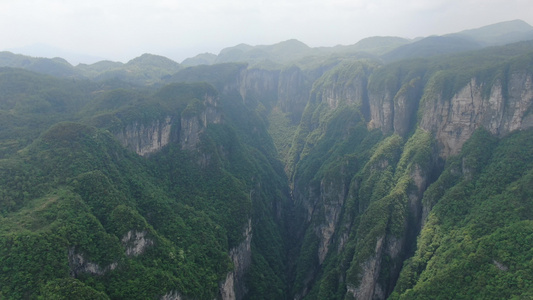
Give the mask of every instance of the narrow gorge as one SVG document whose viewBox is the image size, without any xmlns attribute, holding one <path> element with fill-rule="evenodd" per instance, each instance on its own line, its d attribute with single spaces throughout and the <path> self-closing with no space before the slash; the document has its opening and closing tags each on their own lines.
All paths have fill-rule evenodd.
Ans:
<svg viewBox="0 0 533 300">
<path fill-rule="evenodd" d="M 462 155 L 462 148 L 475 134 L 483 131 L 499 140 L 515 132 L 528 131 L 533 125 L 532 104 L 533 100 L 532 69 L 505 59 L 497 69 L 474 68 L 467 74 L 455 70 L 453 65 L 437 71 L 431 61 L 418 64 L 397 63 L 385 66 L 369 61 L 342 63 L 318 69 L 301 69 L 296 66 L 277 71 L 248 68 L 244 65 L 234 69 L 224 82 L 211 82 L 222 92 L 219 97 L 239 101 L 248 109 L 262 114 L 270 129 L 279 126 L 280 117 L 293 136 L 283 141 L 273 135 L 275 145 L 289 144 L 285 158 L 280 151 L 278 157 L 284 161 L 292 197 L 287 206 L 290 211 L 276 211 L 277 216 L 291 216 L 281 234 L 292 241 L 285 253 L 289 262 L 287 293 L 291 299 L 321 299 L 327 294 L 346 299 L 385 299 L 393 293 L 405 262 L 417 250 L 417 240 L 438 199 L 427 200 L 425 193 L 442 175 L 451 161 Z M 126 148 L 133 143 L 122 136 L 135 136 L 134 143 L 138 145 L 147 140 L 146 149 L 154 149 L 154 143 L 173 140 L 188 150 L 195 150 L 193 140 L 197 140 L 209 123 L 223 122 L 223 114 L 216 112 L 217 100 L 203 101 L 203 110 L 193 119 L 182 117 L 171 129 L 161 125 L 178 116 L 157 120 L 143 133 L 130 131 L 130 124 L 116 135 Z M 254 231 L 252 218 L 246 230 L 246 243 L 229 251 L 236 269 L 221 285 L 222 299 L 245 299 L 248 291 L 242 275 L 249 272 L 251 252 L 250 242 Z M 467 179 L 473 176 L 471 167 L 464 161 L 457 177 Z M 137 153 L 143 155 L 149 151 L 136 149 Z M 203 72 L 209 74 L 211 70 L 207 67 Z M 169 138 L 169 132 L 174 132 L 174 138 Z"/>
<path fill-rule="evenodd" d="M 142 55 L 143 65 L 155 60 L 161 69 L 141 76 L 128 69 L 140 60 L 119 67 L 124 77 L 109 80 L 106 70 L 83 75 L 88 66 L 72 67 L 67 76 L 50 76 L 15 68 L 0 68 L 0 153 L 0 298 L 13 299 L 224 299 L 451 299 L 533 297 L 533 250 L 533 45 L 531 41 L 439 55 L 400 58 L 401 50 L 377 57 L 370 53 L 312 49 L 293 39 L 275 46 L 262 46 L 247 54 L 242 46 L 222 52 L 217 59 L 231 61 L 182 67 L 158 57 Z M 281 47 L 306 50 L 304 57 L 292 52 L 275 61 Z M 232 62 L 229 57 L 238 52 L 247 60 Z"/>
</svg>

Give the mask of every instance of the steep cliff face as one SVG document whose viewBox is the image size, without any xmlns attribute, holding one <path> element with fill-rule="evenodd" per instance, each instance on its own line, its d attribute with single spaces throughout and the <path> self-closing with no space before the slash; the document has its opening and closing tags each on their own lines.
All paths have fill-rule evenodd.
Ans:
<svg viewBox="0 0 533 300">
<path fill-rule="evenodd" d="M 355 247 L 355 252 L 350 269 L 348 270 L 347 299 L 386 299 L 394 288 L 404 261 L 410 252 L 419 230 L 421 217 L 423 191 L 427 188 L 428 178 L 428 170 L 415 163 L 410 163 L 411 165 L 406 172 L 398 169 L 394 177 L 399 180 L 390 187 L 391 191 L 383 197 L 377 197 L 366 210 L 361 212 L 361 222 L 358 226 L 357 230 L 359 238 Z M 380 188 L 379 184 L 374 187 L 374 193 Z M 407 144 L 403 151 L 408 153 Z M 396 168 L 401 167 L 401 159 Z"/>
<path fill-rule="evenodd" d="M 416 238 L 427 214 L 422 199 L 425 191 L 438 173 L 441 165 L 440 159 L 455 155 L 478 128 L 484 128 L 499 137 L 515 130 L 531 128 L 531 76 L 524 72 L 510 73 L 505 82 L 495 81 L 487 94 L 487 83 L 479 83 L 473 79 L 446 101 L 444 90 L 434 92 L 422 75 L 425 71 L 407 72 L 377 85 L 370 81 L 383 80 L 371 74 L 376 70 L 368 66 L 348 70 L 340 66 L 315 82 L 309 106 L 311 124 L 305 124 L 308 129 L 294 177 L 294 201 L 302 206 L 303 221 L 316 240 L 305 237 L 303 246 L 316 251 L 316 260 L 307 271 L 296 271 L 304 275 L 297 277 L 295 298 L 299 299 L 309 293 L 316 295 L 326 291 L 322 278 L 319 288 L 312 274 L 327 273 L 332 267 L 326 262 L 340 253 L 354 253 L 345 275 L 341 272 L 337 280 L 346 283 L 347 299 L 383 299 L 392 293 L 404 261 L 412 252 Z M 369 130 L 378 129 L 385 135 L 397 135 L 396 141 L 403 137 L 405 142 L 385 142 L 376 144 L 387 150 L 386 159 L 370 162 L 367 168 L 363 157 L 350 163 L 354 156 L 347 151 L 343 157 L 338 149 L 354 132 L 349 122 L 344 121 L 343 133 L 334 141 L 327 130 L 335 125 L 341 115 L 337 111 L 356 106 Z M 346 171 L 339 165 L 331 164 L 335 155 L 340 159 L 346 159 L 350 168 Z M 327 157 L 318 160 L 314 152 L 334 148 L 337 154 L 322 152 Z M 307 171 L 315 174 L 304 180 Z M 331 176 L 331 171 L 342 176 Z"/>
<path fill-rule="evenodd" d="M 419 101 L 423 92 L 423 83 L 421 78 L 418 77 L 411 80 L 401 88 L 395 96 L 393 109 L 394 115 L 392 123 L 394 133 L 398 134 L 401 136 L 406 136 L 415 126 L 417 117 L 416 112 L 418 111 Z"/>
<path fill-rule="evenodd" d="M 385 294 L 382 287 L 378 284 L 378 280 L 380 273 L 382 261 L 382 257 L 384 253 L 384 237 L 382 236 L 376 240 L 375 254 L 360 265 L 362 272 L 359 285 L 355 286 L 350 284 L 347 285 L 347 294 L 352 296 L 355 299 L 385 299 Z"/>
<path fill-rule="evenodd" d="M 426 96 L 422 106 L 422 117 L 420 126 L 425 129 L 434 132 L 441 147 L 441 156 L 445 157 L 458 154 L 464 144 L 472 135 L 476 129 L 483 128 L 497 136 L 503 136 L 515 130 L 523 130 L 533 126 L 533 116 L 530 112 L 533 100 L 533 88 L 532 77 L 530 73 L 521 72 L 510 74 L 508 80 L 503 82 L 499 80 L 491 86 L 489 96 L 484 96 L 483 91 L 485 83 L 480 83 L 474 78 L 449 100 L 434 97 Z"/>
<path fill-rule="evenodd" d="M 148 232 L 144 231 L 138 231 L 130 230 L 124 236 L 121 240 L 122 245 L 126 248 L 125 252 L 127 256 L 138 256 L 142 254 L 146 249 L 154 244 L 153 240 L 146 236 Z"/>
<path fill-rule="evenodd" d="M 469 139 L 474 131 L 479 128 L 484 128 L 497 136 L 504 136 L 510 132 L 530 128 L 533 122 L 530 110 L 532 99 L 532 77 L 530 73 L 523 71 L 511 73 L 503 79 L 498 79 L 495 83 L 481 82 L 475 78 L 471 78 L 465 86 L 460 89 L 448 99 L 442 89 L 425 88 L 421 78 L 412 79 L 397 90 L 388 88 L 370 89 L 368 93 L 370 110 L 369 129 L 379 128 L 385 134 L 395 133 L 404 136 L 412 130 L 416 122 L 418 112 L 420 127 L 435 134 L 439 143 L 441 157 L 447 157 L 458 154 L 463 144 Z M 437 78 L 432 78 L 427 84 L 432 86 Z M 488 94 L 484 91 L 491 90 Z"/>
<path fill-rule="evenodd" d="M 406 75 L 400 74 L 396 71 L 392 78 L 378 72 L 373 75 L 368 86 L 369 108 L 368 129 L 379 129 L 385 134 L 395 133 L 405 137 L 414 127 L 416 123 L 418 106 L 424 90 L 424 82 L 421 77 L 410 74 Z M 401 84 L 402 80 L 406 82 Z"/>
<path fill-rule="evenodd" d="M 76 253 L 76 249 L 73 247 L 68 250 L 68 259 L 70 271 L 70 275 L 75 278 L 81 275 L 85 274 L 98 275 L 102 275 L 110 271 L 114 270 L 118 266 L 118 262 L 114 262 L 106 266 L 102 266 L 96 263 L 89 261 L 84 255 L 80 253 Z"/>
<path fill-rule="evenodd" d="M 364 156 L 367 149 L 361 149 L 357 144 L 368 133 L 360 110 L 364 110 L 368 104 L 366 89 L 368 78 L 373 66 L 362 62 L 337 67 L 332 69 L 315 82 L 309 103 L 302 119 L 306 121 L 304 129 L 302 124 L 299 129 L 300 137 L 304 135 L 293 176 L 294 183 L 293 196 L 297 208 L 298 222 L 297 228 L 302 231 L 303 240 L 297 264 L 294 291 L 294 299 L 302 299 L 312 291 L 315 278 L 325 267 L 328 256 L 334 256 L 341 252 L 346 240 L 347 229 L 351 226 L 350 221 L 342 220 L 347 218 L 345 206 L 349 198 L 352 176 L 360 166 L 359 155 Z M 337 152 L 314 152 L 318 148 L 324 150 L 336 146 Z M 358 152 L 355 156 L 352 151 Z"/>
<path fill-rule="evenodd" d="M 393 132 L 394 108 L 394 104 L 393 100 L 394 96 L 391 92 L 387 90 L 375 92 L 373 93 L 369 93 L 369 102 L 370 114 L 369 129 L 374 129 L 378 128 L 387 135 Z"/>
<path fill-rule="evenodd" d="M 70 275 L 75 278 L 84 273 L 94 275 L 103 275 L 108 272 L 115 270 L 119 265 L 117 261 L 114 262 L 106 266 L 102 266 L 94 262 L 89 261 L 83 253 L 78 253 L 75 247 L 71 247 L 68 252 L 68 258 L 70 271 Z M 130 230 L 125 234 L 121 240 L 121 243 L 125 251 L 126 256 L 139 256 L 149 247 L 154 245 L 154 241 L 148 237 L 146 231 L 140 231 Z"/>
<path fill-rule="evenodd" d="M 521 66 L 509 59 L 497 67 L 466 70 L 462 58 L 451 66 L 434 66 L 425 62 L 403 63 L 379 66 L 361 64 L 359 68 L 340 65 L 314 82 L 310 99 L 295 138 L 293 148 L 293 195 L 302 226 L 302 247 L 297 265 L 293 294 L 296 300 L 307 296 L 313 300 L 336 292 L 337 298 L 354 299 L 386 299 L 393 292 L 405 259 L 412 255 L 416 246 L 416 238 L 436 202 L 437 196 L 424 198 L 426 190 L 440 175 L 446 160 L 459 154 L 465 144 L 480 129 L 486 130 L 495 138 L 503 138 L 517 131 L 524 131 L 533 127 L 532 89 L 533 77 L 527 66 L 531 58 L 527 56 Z M 464 159 L 455 172 L 467 179 L 476 175 L 471 162 Z M 345 117 L 350 109 L 356 109 L 363 122 L 356 121 L 357 114 Z M 364 144 L 373 147 L 371 156 L 364 156 Z M 368 132 L 358 132 L 357 124 L 363 124 Z M 449 185 L 457 179 L 449 179 Z M 431 192 L 441 196 L 443 192 Z"/>
<path fill-rule="evenodd" d="M 216 95 L 205 94 L 202 102 L 196 101 L 191 102 L 181 113 L 179 117 L 175 115 L 170 115 L 150 121 L 141 122 L 135 121 L 126 124 L 122 129 L 115 131 L 115 136 L 120 143 L 125 147 L 134 151 L 141 156 L 148 156 L 157 152 L 170 143 L 175 142 L 180 143 L 182 149 L 191 150 L 196 149 L 201 134 L 209 124 L 217 124 L 222 122 L 222 115 L 218 107 L 218 99 Z"/>
<path fill-rule="evenodd" d="M 338 231 L 339 221 L 342 215 L 342 208 L 345 203 L 348 184 L 330 177 L 322 178 L 318 186 L 312 185 L 308 186 L 305 194 L 301 194 L 300 188 L 294 189 L 294 200 L 297 206 L 299 213 L 303 215 L 298 227 L 303 226 L 304 232 L 298 235 L 303 235 L 307 231 L 307 236 L 303 243 L 300 254 L 312 258 L 312 263 L 306 267 L 297 265 L 297 283 L 297 288 L 295 291 L 294 299 L 302 299 L 308 294 L 317 275 L 326 258 L 331 250 L 335 235 Z"/>
<path fill-rule="evenodd" d="M 329 251 L 333 236 L 336 231 L 346 197 L 346 193 L 348 189 L 348 184 L 342 181 L 334 180 L 330 178 L 323 178 L 320 184 L 320 198 L 318 205 L 321 205 L 320 209 L 323 211 L 324 221 L 316 229 L 319 237 L 318 258 L 319 265 L 322 265 Z"/>
<path fill-rule="evenodd" d="M 252 221 L 250 218 L 243 234 L 244 240 L 236 247 L 231 249 L 229 254 L 234 266 L 234 270 L 228 273 L 225 280 L 220 283 L 220 295 L 223 300 L 229 300 L 242 299 L 248 291 L 244 279 L 245 274 L 249 270 L 251 263 L 251 259 L 252 253 L 251 249 L 252 233 Z"/>
<path fill-rule="evenodd" d="M 182 149 L 189 150 L 195 150 L 197 145 L 199 142 L 201 133 L 207 128 L 208 124 L 217 124 L 222 122 L 222 116 L 217 107 L 217 98 L 210 95 L 205 95 L 203 103 L 190 103 L 187 107 L 181 114 L 179 133 L 179 139 Z"/>
<path fill-rule="evenodd" d="M 368 77 L 372 72 L 376 65 L 366 63 L 356 62 L 349 64 L 343 64 L 324 74 L 320 79 L 315 82 L 313 90 L 317 102 L 327 104 L 328 110 L 334 110 L 341 105 L 361 107 L 365 109 L 369 102 L 367 93 Z"/>
<path fill-rule="evenodd" d="M 239 81 L 240 83 L 239 92 L 245 104 L 252 104 L 249 102 L 260 101 L 265 107 L 270 108 L 276 103 L 278 96 L 279 70 L 267 70 L 255 68 L 251 68 L 242 72 Z"/>
<path fill-rule="evenodd" d="M 281 71 L 279 77 L 279 84 L 277 93 L 278 95 L 278 105 L 284 113 L 291 113 L 291 119 L 295 124 L 299 122 L 305 107 L 308 101 L 312 84 L 303 71 L 299 67 L 293 66 Z"/>
<path fill-rule="evenodd" d="M 144 124 L 138 121 L 135 121 L 127 125 L 121 130 L 115 133 L 115 136 L 123 146 L 134 151 L 139 155 L 143 156 L 147 156 L 158 151 L 170 142 L 176 141 L 176 136 L 172 136 L 172 131 L 173 119 L 170 115 L 160 120 L 155 120 L 146 124 Z"/>
</svg>

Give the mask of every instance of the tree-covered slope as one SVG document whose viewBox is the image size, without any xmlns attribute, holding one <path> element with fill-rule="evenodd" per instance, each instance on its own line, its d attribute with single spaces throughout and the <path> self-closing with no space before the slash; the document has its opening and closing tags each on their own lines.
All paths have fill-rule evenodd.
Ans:
<svg viewBox="0 0 533 300">
<path fill-rule="evenodd" d="M 416 254 L 406 262 L 395 290 L 391 298 L 396 299 L 430 298 L 435 299 L 447 299 L 451 297 L 458 299 L 507 299 L 515 297 L 528 298 L 532 296 L 532 251 L 531 244 L 533 236 L 531 214 L 533 207 L 532 172 L 533 168 L 532 131 L 517 132 L 499 141 L 485 131 L 479 130 L 468 142 L 459 155 L 449 160 L 441 176 L 426 192 L 423 200 L 426 205 L 432 208 L 418 240 Z"/>
<path fill-rule="evenodd" d="M 223 51 L 228 61 L 245 61 L 182 67 L 160 56 L 144 55 L 125 64 L 108 62 L 71 67 L 89 79 L 61 74 L 45 75 L 15 68 L 0 68 L 0 299 L 336 299 L 531 298 L 531 229 L 532 211 L 533 45 L 532 41 L 475 50 L 471 40 L 448 36 L 412 43 L 396 39 L 372 39 L 358 45 L 390 53 L 380 58 L 351 49 L 315 49 L 293 40 L 271 46 L 240 45 Z M 15 56 L 16 63 L 21 64 L 26 57 Z"/>
<path fill-rule="evenodd" d="M 180 296 L 197 299 L 212 299 L 225 293 L 248 293 L 258 298 L 278 298 L 285 293 L 284 266 L 285 257 L 282 212 L 288 198 L 287 182 L 281 165 L 275 158 L 276 154 L 264 126 L 238 98 L 219 96 L 213 87 L 206 84 L 169 86 L 156 91 L 101 90 L 95 93 L 91 83 L 86 83 L 87 90 L 77 90 L 83 101 L 67 111 L 69 116 L 52 112 L 70 106 L 50 104 L 52 113 L 42 109 L 39 114 L 51 128 L 40 131 L 35 129 L 32 144 L 0 160 L 0 191 L 2 227 L 0 238 L 2 245 L 0 257 L 2 267 L 0 296 L 12 299 L 38 298 L 139 299 Z M 210 109 L 198 100 L 204 97 L 217 102 L 219 121 L 205 124 L 192 148 L 186 148 L 180 138 L 170 140 L 147 159 L 124 147 L 117 135 L 132 122 L 148 124 L 169 116 L 177 118 L 170 131 L 183 136 L 183 125 Z M 50 87 L 35 85 L 40 79 L 69 88 L 68 82 L 22 73 L 32 84 L 38 96 Z M 5 113 L 29 119 L 33 116 L 14 109 L 5 101 Z M 17 95 L 17 85 L 5 85 L 6 95 Z M 253 131 L 236 127 L 245 122 L 254 127 Z M 9 123 L 6 132 L 17 128 L 17 124 Z M 15 136 L 11 139 L 30 139 L 28 135 Z M 19 124 L 30 131 L 31 124 Z M 81 122 L 105 128 L 99 129 Z M 268 281 L 257 280 L 268 276 Z M 21 97 L 26 100 L 27 90 Z"/>
<path fill-rule="evenodd" d="M 529 175 L 531 168 L 531 146 L 526 140 L 530 139 L 532 123 L 531 107 L 533 102 L 531 43 L 521 43 L 513 45 L 430 59 L 402 61 L 382 66 L 368 62 L 341 65 L 328 71 L 314 83 L 312 93 L 295 135 L 289 155 L 288 164 L 297 216 L 294 223 L 302 241 L 293 268 L 291 294 L 298 299 L 383 299 L 390 296 L 411 299 L 458 296 L 492 298 L 528 295 L 528 285 L 522 283 L 517 290 L 512 285 L 528 281 L 521 274 L 528 271 L 529 249 L 517 247 L 503 250 L 498 255 L 517 255 L 520 259 L 512 263 L 521 266 L 512 270 L 492 252 L 480 252 L 479 247 L 499 247 L 496 242 L 500 235 L 504 245 L 516 226 L 524 226 L 531 217 L 519 211 L 529 211 L 532 200 L 528 193 Z M 456 280 L 461 273 L 470 274 L 468 264 L 474 253 L 477 260 L 473 264 L 484 262 L 467 280 L 480 277 L 477 289 L 468 289 L 469 284 Z M 461 241 L 466 238 L 475 239 L 471 230 L 475 227 L 480 231 L 471 249 L 463 253 Z M 465 171 L 469 189 L 460 183 L 461 173 Z M 473 181 L 476 173 L 483 174 L 484 181 Z M 514 283 L 506 284 L 500 281 L 500 275 Z M 460 158 L 468 156 L 473 168 Z M 521 192 L 516 194 L 510 193 L 511 186 Z M 495 277 L 494 268 L 504 272 Z M 447 290 L 439 286 L 448 281 Z M 457 266 L 449 265 L 452 256 Z M 490 269 L 491 275 L 481 276 Z"/>
</svg>

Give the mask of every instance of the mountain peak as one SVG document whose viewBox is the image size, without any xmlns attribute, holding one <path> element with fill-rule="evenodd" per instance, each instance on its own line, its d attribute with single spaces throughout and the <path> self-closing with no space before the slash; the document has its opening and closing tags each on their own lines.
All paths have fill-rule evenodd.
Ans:
<svg viewBox="0 0 533 300">
<path fill-rule="evenodd" d="M 499 45 L 526 40 L 533 39 L 533 26 L 522 20 L 517 19 L 515 20 L 507 21 L 493 24 L 473 29 L 461 31 L 450 35 L 457 35 L 469 38 L 486 45 Z"/>
<path fill-rule="evenodd" d="M 146 53 L 129 61 L 126 65 L 131 66 L 137 65 L 138 66 L 155 66 L 165 68 L 172 68 L 177 70 L 179 67 L 178 63 L 168 58 L 163 56 Z"/>
</svg>

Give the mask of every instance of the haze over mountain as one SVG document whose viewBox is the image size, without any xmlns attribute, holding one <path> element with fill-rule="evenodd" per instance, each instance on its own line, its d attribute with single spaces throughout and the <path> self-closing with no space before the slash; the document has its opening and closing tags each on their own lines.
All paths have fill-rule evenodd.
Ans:
<svg viewBox="0 0 533 300">
<path fill-rule="evenodd" d="M 401 2 L 388 0 L 380 1 L 359 0 L 355 1 L 315 1 L 303 3 L 299 0 L 279 1 L 238 0 L 222 1 L 203 0 L 174 2 L 161 0 L 104 1 L 100 0 L 83 3 L 55 0 L 45 2 L 7 1 L 0 2 L 0 51 L 19 49 L 38 44 L 45 45 L 70 53 L 78 53 L 124 63 L 144 53 L 151 53 L 165 56 L 179 62 L 194 55 L 207 52 L 218 54 L 222 48 L 241 43 L 252 45 L 268 45 L 291 39 L 297 39 L 312 47 L 331 47 L 337 45 L 351 45 L 367 37 L 376 36 L 397 36 L 408 39 L 435 34 L 440 35 L 508 20 L 521 19 L 533 25 L 533 18 L 529 12 L 533 11 L 532 2 L 519 0 L 499 0 L 482 3 L 475 1 L 443 1 L 409 0 Z M 53 54 L 21 53 L 28 55 L 72 59 L 59 53 Z M 80 62 L 93 63 L 93 59 Z"/>
<path fill-rule="evenodd" d="M 397 60 L 413 57 L 422 57 L 478 49 L 485 47 L 533 39 L 533 27 L 522 20 L 513 20 L 462 31 L 441 36 L 420 37 L 412 40 L 398 37 L 371 37 L 363 39 L 352 45 L 328 47 L 311 47 L 300 41 L 293 39 L 276 43 L 272 45 L 260 45 L 254 46 L 242 43 L 235 46 L 222 49 L 218 54 L 204 53 L 185 59 L 182 63 L 183 67 L 190 66 L 231 62 L 245 62 L 255 64 L 269 65 L 278 67 L 289 62 L 296 63 L 304 58 L 327 59 L 338 57 L 380 58 L 388 61 Z M 134 76 L 136 62 L 150 60 L 148 65 L 155 64 L 156 69 L 168 69 L 159 76 L 169 75 L 176 71 L 180 68 L 178 64 L 167 58 L 151 54 L 146 54 L 131 60 L 125 64 L 119 62 L 103 61 L 91 64 L 80 64 L 75 67 L 66 65 L 64 59 L 43 59 L 36 57 L 24 59 L 12 59 L 13 53 L 5 52 L 0 55 L 0 66 L 6 66 L 21 67 L 36 71 L 40 68 L 34 64 L 56 64 L 59 69 L 52 75 L 57 75 L 62 72 L 67 76 L 78 76 L 106 78 Z M 144 75 L 146 81 L 150 79 L 152 75 Z M 28 59 L 34 63 L 28 64 Z"/>
<path fill-rule="evenodd" d="M 444 35 L 410 39 L 388 36 L 367 38 L 348 46 L 312 47 L 296 39 L 255 46 L 241 42 L 216 54 L 203 53 L 179 63 L 158 54 L 143 54 L 124 63 L 106 60 L 73 66 L 63 58 L 39 58 L 0 51 L 0 299 L 91 299 L 230 300 L 253 299 L 335 300 L 364 299 L 533 299 L 533 42 L 530 24 L 517 20 Z"/>
<path fill-rule="evenodd" d="M 34 44 L 18 48 L 6 49 L 6 51 L 22 54 L 29 56 L 51 58 L 60 57 L 68 61 L 71 65 L 76 65 L 80 63 L 92 64 L 105 59 L 101 57 L 92 56 L 87 54 L 75 53 L 56 48 L 45 44 Z"/>
</svg>

